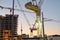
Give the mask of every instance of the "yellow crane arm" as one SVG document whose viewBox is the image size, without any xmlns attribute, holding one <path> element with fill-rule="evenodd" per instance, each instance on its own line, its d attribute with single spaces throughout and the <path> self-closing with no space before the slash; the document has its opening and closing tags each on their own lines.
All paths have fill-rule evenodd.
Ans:
<svg viewBox="0 0 60 40">
<path fill-rule="evenodd" d="M 31 4 L 33 3 L 29 2 L 25 5 L 26 8 L 32 10 L 36 12 L 40 10 L 41 9 L 37 8 L 39 7 Z"/>
<path fill-rule="evenodd" d="M 40 16 L 41 12 L 40 14 L 41 10 L 37 5 L 33 5 L 31 2 L 27 2 L 29 3 L 26 3 L 25 7 L 28 9 L 29 9 L 35 12 L 36 16 L 36 20 L 37 32 L 38 36 L 41 37 L 42 35 L 42 31 L 41 20 Z"/>
<path fill-rule="evenodd" d="M 31 2 L 27 2 L 29 3 L 26 3 L 25 7 L 28 9 L 32 10 L 32 11 L 36 12 L 36 16 L 40 16 L 40 10 L 41 10 L 38 6 L 34 5 L 33 6 Z"/>
</svg>

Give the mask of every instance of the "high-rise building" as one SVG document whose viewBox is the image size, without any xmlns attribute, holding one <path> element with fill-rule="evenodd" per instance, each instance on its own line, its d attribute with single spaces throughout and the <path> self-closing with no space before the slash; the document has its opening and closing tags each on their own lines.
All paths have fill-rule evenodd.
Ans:
<svg viewBox="0 0 60 40">
<path fill-rule="evenodd" d="M 4 16 L 0 16 L 0 40 L 6 40 L 4 39 L 9 40 L 13 40 L 15 36 L 16 38 L 17 34 L 17 23 L 18 15 L 10 15 L 12 14 L 8 15 L 8 14 Z"/>
<path fill-rule="evenodd" d="M 2 28 L 3 23 L 3 19 L 4 17 L 0 15 L 0 40 L 2 39 L 2 31 L 3 29 L 2 30 L 3 26 Z"/>
</svg>

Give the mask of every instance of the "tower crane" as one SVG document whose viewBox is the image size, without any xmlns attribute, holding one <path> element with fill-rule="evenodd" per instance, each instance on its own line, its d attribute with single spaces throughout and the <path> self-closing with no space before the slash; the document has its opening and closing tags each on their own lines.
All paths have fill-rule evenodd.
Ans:
<svg viewBox="0 0 60 40">
<path fill-rule="evenodd" d="M 33 1 L 32 2 L 28 2 L 28 3 L 25 4 L 25 6 L 26 8 L 31 10 L 35 12 L 36 16 L 36 24 L 37 28 L 30 28 L 31 32 L 32 35 L 32 29 L 35 30 L 37 30 L 37 33 L 38 37 L 42 37 L 42 30 L 41 19 L 41 7 L 40 9 L 38 5 L 35 5 L 31 3 L 35 1 L 37 0 L 31 0 Z M 41 1 L 42 0 L 40 0 L 40 1 Z"/>
<path fill-rule="evenodd" d="M 40 15 L 41 15 L 41 8 L 39 8 L 39 5 L 41 6 L 40 4 L 43 4 L 41 3 L 42 1 L 41 0 L 39 1 L 40 4 L 38 4 L 36 3 L 36 5 L 34 5 L 34 1 L 36 1 L 36 0 L 32 0 L 32 2 L 29 2 L 25 5 L 27 9 L 29 9 L 33 11 L 36 13 L 36 20 L 35 23 L 33 24 L 33 27 L 29 29 L 31 30 L 31 37 L 33 34 L 32 34 L 34 30 L 37 30 L 38 36 L 41 36 L 42 35 L 42 29 L 40 24 L 41 24 L 41 21 L 40 20 L 42 19 L 40 18 L 41 16 Z M 13 8 L 9 8 L 9 7 L 3 7 L 3 6 L 0 6 L 1 9 L 9 9 L 10 10 L 10 13 L 13 10 Z M 33 13 L 33 12 L 29 12 L 30 11 L 20 10 L 20 9 L 14 9 L 14 10 L 17 10 L 17 11 L 28 12 L 28 13 Z M 53 19 L 49 19 L 47 18 L 47 20 L 44 20 L 44 21 L 55 21 Z M 34 26 L 37 25 L 37 28 Z M 22 32 L 22 29 L 21 29 L 21 32 Z M 28 23 L 29 24 L 29 22 Z M 41 1 L 41 2 L 40 2 Z M 32 2 L 33 2 L 33 3 Z M 44 18 L 45 19 L 45 18 Z M 40 29 L 39 28 L 40 28 Z"/>
</svg>

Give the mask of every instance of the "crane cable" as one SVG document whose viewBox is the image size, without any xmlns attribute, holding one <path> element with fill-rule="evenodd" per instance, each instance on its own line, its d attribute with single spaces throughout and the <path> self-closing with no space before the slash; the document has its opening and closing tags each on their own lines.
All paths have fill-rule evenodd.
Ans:
<svg viewBox="0 0 60 40">
<path fill-rule="evenodd" d="M 31 27 L 30 23 L 24 12 L 23 11 L 24 18 L 25 16 L 26 21 L 30 27 Z M 19 6 L 21 9 L 22 11 L 21 3 L 20 5 L 19 0 L 17 0 L 17 2 Z"/>
<path fill-rule="evenodd" d="M 40 7 L 41 7 L 42 3 L 43 5 L 44 0 L 40 0 L 37 5 Z"/>
</svg>

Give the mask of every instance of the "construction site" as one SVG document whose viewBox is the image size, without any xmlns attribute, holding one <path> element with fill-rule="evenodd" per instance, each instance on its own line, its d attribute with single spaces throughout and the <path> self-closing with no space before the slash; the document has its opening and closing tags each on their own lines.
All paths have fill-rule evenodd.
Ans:
<svg viewBox="0 0 60 40">
<path fill-rule="evenodd" d="M 8 9 L 11 13 L 10 14 L 5 14 L 5 16 L 2 15 L 0 15 L 0 40 L 49 40 L 47 39 L 47 35 L 45 35 L 45 29 L 44 29 L 44 21 L 52 21 L 53 19 L 47 19 L 47 20 L 44 20 L 45 19 L 43 15 L 43 11 L 41 11 L 41 7 L 43 5 L 44 0 L 39 0 L 38 3 L 37 0 L 30 0 L 29 2 L 25 3 L 25 5 L 24 5 L 27 10 L 34 11 L 32 13 L 35 15 L 35 19 L 34 22 L 31 23 L 30 25 L 30 21 L 28 19 L 26 15 L 26 14 L 24 14 L 24 12 L 28 12 L 28 11 L 22 10 L 22 8 L 20 7 L 21 9 L 16 9 L 14 5 L 15 5 L 14 3 L 15 3 L 15 0 L 12 0 L 12 8 L 9 7 L 0 6 L 1 9 Z M 19 36 L 17 31 L 17 27 L 18 27 L 18 19 L 20 15 L 17 14 L 15 14 L 15 11 L 22 11 L 25 18 L 28 26 L 29 25 L 29 27 L 30 27 L 29 30 L 30 30 L 30 34 L 28 35 L 28 34 L 25 34 L 23 33 L 23 25 L 22 25 L 22 22 L 21 25 L 20 25 L 21 27 L 20 27 L 20 33 L 21 33 Z M 18 0 L 17 0 L 19 6 L 21 6 Z M 36 32 L 36 35 L 34 36 L 34 34 L 33 33 Z M 33 25 L 31 25 L 32 23 Z M 31 27 L 31 26 L 33 26 Z M 30 12 L 31 13 L 31 12 Z M 34 12 L 34 13 L 33 13 Z"/>
</svg>

